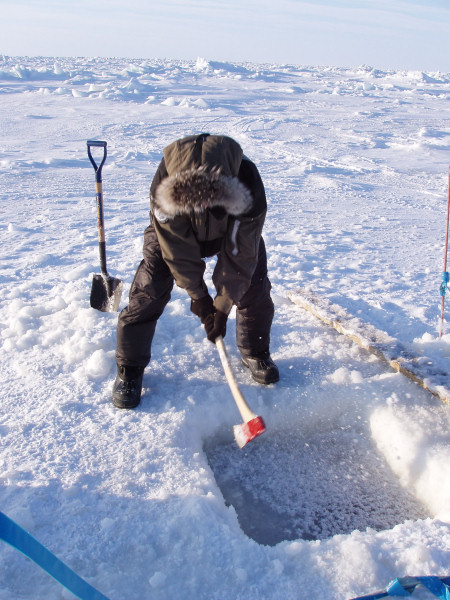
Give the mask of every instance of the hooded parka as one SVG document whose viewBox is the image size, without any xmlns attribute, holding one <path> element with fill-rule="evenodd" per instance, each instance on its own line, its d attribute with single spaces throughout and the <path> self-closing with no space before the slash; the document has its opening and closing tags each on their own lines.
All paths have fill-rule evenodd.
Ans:
<svg viewBox="0 0 450 600">
<path fill-rule="evenodd" d="M 173 282 L 187 291 L 193 301 L 209 294 L 204 278 L 205 265 L 204 258 L 217 255 L 217 261 L 213 274 L 213 281 L 217 294 L 214 300 L 214 307 L 227 315 L 236 304 L 237 344 L 243 354 L 250 356 L 264 356 L 269 354 L 270 330 L 273 314 L 273 305 L 270 295 L 270 283 L 267 276 L 267 262 L 264 244 L 261 236 L 267 208 L 264 187 L 255 164 L 244 156 L 240 145 L 229 137 L 204 134 L 175 141 L 163 150 L 163 158 L 153 179 L 150 191 L 151 223 L 144 233 L 144 257 L 135 276 L 130 292 L 129 305 L 119 315 L 117 357 L 118 366 L 145 367 L 150 359 L 150 348 L 156 324 L 170 298 Z"/>
</svg>

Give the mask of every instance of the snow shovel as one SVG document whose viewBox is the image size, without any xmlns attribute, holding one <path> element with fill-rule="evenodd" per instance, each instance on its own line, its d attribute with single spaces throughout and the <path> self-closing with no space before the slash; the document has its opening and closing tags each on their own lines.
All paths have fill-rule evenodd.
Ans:
<svg viewBox="0 0 450 600">
<path fill-rule="evenodd" d="M 89 140 L 87 143 L 88 156 L 94 168 L 96 176 L 97 227 L 98 231 L 101 274 L 95 274 L 93 277 L 90 299 L 90 306 L 103 312 L 108 312 L 117 311 L 119 306 L 123 285 L 122 281 L 109 275 L 107 271 L 106 260 L 106 248 L 104 227 L 103 206 L 102 179 L 102 169 L 107 157 L 107 142 L 103 141 L 95 141 Z M 103 156 L 99 166 L 95 161 L 91 152 L 91 147 L 96 147 L 103 148 Z"/>
<path fill-rule="evenodd" d="M 239 411 L 244 422 L 233 427 L 234 436 L 237 444 L 241 449 L 249 442 L 258 436 L 265 432 L 266 428 L 265 424 L 261 416 L 258 416 L 251 410 L 241 392 L 231 367 L 222 336 L 216 338 L 215 342 L 227 381 Z"/>
</svg>

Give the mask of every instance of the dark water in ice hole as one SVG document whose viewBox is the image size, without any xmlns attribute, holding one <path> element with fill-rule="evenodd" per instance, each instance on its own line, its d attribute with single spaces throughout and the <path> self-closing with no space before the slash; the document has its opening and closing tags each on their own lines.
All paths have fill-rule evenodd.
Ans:
<svg viewBox="0 0 450 600">
<path fill-rule="evenodd" d="M 338 534 L 347 534 L 356 529 L 364 531 L 368 527 L 377 530 L 389 529 L 409 519 L 415 520 L 429 517 L 424 508 L 407 490 L 402 487 L 372 443 L 354 431 L 335 430 L 335 431 L 310 434 L 306 440 L 297 433 L 266 433 L 240 450 L 234 441 L 229 440 L 218 443 L 212 439 L 205 441 L 204 450 L 227 505 L 232 505 L 236 510 L 241 528 L 246 535 L 261 544 L 274 545 L 284 540 L 304 539 L 309 540 L 325 539 Z"/>
</svg>

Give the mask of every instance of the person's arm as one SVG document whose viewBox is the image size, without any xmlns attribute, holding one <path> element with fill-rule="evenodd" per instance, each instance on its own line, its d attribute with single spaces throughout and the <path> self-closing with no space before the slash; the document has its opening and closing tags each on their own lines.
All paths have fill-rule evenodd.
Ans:
<svg viewBox="0 0 450 600">
<path fill-rule="evenodd" d="M 213 275 L 213 280 L 217 293 L 214 303 L 216 309 L 228 314 L 234 304 L 238 304 L 250 286 L 251 280 L 257 264 L 259 245 L 265 217 L 265 211 L 256 217 L 244 217 L 230 219 L 229 229 L 221 249 Z"/>
<path fill-rule="evenodd" d="M 171 272 L 177 285 L 185 290 L 193 300 L 201 298 L 209 293 L 203 278 L 205 267 L 205 263 L 201 256 L 200 247 L 195 237 L 189 216 L 179 215 L 165 222 L 161 222 L 154 218 L 154 225 L 160 245 L 163 258 Z"/>
<path fill-rule="evenodd" d="M 266 214 L 267 206 L 264 186 L 258 170 L 252 161 L 244 157 L 241 163 L 239 174 L 240 181 L 250 190 L 253 200 L 252 207 L 245 215 L 229 218 L 229 225 L 226 238 L 224 240 L 213 275 L 213 281 L 217 291 L 217 295 L 214 301 L 215 308 L 228 315 L 233 304 L 237 304 L 249 288 L 253 274 L 257 264 L 259 245 Z"/>
<path fill-rule="evenodd" d="M 152 220 L 158 237 L 163 257 L 169 267 L 177 285 L 186 290 L 193 300 L 205 296 L 208 292 L 203 279 L 205 264 L 200 255 L 200 248 L 192 230 L 190 218 L 186 215 L 180 215 L 169 220 L 155 209 L 153 199 L 157 188 L 161 181 L 168 176 L 164 159 L 162 159 L 154 176 L 150 189 L 150 200 Z"/>
</svg>

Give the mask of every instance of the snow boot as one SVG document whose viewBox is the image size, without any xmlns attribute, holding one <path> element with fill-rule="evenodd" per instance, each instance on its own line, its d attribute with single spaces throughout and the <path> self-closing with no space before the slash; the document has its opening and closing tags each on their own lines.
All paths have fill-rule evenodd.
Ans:
<svg viewBox="0 0 450 600">
<path fill-rule="evenodd" d="M 254 357 L 241 355 L 242 361 L 245 367 L 249 368 L 252 376 L 255 381 L 262 384 L 270 384 L 279 381 L 279 371 L 268 352 L 258 357 Z"/>
<path fill-rule="evenodd" d="M 130 367 L 124 366 L 126 367 L 118 367 L 118 372 L 113 387 L 113 392 L 112 397 L 114 405 L 119 408 L 129 409 L 134 408 L 139 405 L 141 397 L 143 375 L 144 369 L 140 368 Z"/>
</svg>

